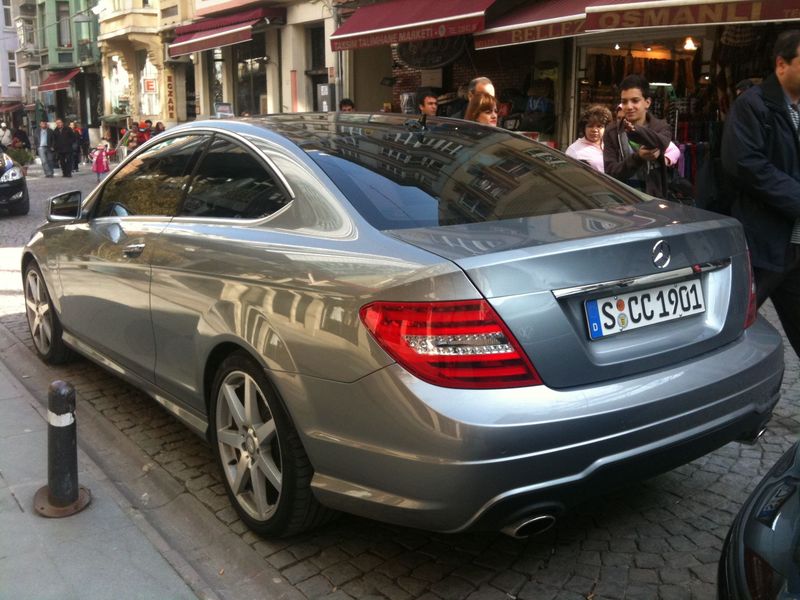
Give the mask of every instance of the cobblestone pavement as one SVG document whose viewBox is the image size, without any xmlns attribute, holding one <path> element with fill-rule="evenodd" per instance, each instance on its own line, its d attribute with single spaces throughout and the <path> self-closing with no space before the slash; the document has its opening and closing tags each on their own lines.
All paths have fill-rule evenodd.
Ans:
<svg viewBox="0 0 800 600">
<path fill-rule="evenodd" d="M 732 518 L 754 485 L 800 433 L 800 371 L 796 357 L 788 351 L 782 399 L 763 439 L 753 447 L 732 443 L 687 465 L 605 497 L 588 501 L 543 535 L 520 542 L 498 534 L 444 535 L 391 526 L 346 515 L 315 532 L 283 540 L 265 540 L 249 532 L 231 509 L 209 448 L 153 401 L 120 380 L 82 359 L 53 372 L 76 386 L 80 403 L 89 403 L 179 482 L 298 590 L 298 597 L 318 598 L 459 599 L 592 599 L 714 598 L 717 563 L 722 543 Z M 18 262 L 19 248 L 42 218 L 46 196 L 67 189 L 92 189 L 94 176 L 81 173 L 65 187 L 61 178 L 29 180 L 33 207 L 29 217 L 0 217 L 0 323 L 30 347 L 30 340 L 24 318 Z M 776 324 L 774 313 L 765 308 L 765 315 Z"/>
</svg>

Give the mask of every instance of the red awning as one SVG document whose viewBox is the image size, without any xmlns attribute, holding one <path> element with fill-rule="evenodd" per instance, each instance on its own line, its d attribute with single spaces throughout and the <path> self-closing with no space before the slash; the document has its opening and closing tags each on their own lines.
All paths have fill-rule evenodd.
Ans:
<svg viewBox="0 0 800 600">
<path fill-rule="evenodd" d="M 462 35 L 467 35 L 483 29 L 485 12 L 494 0 L 388 0 L 381 3 L 358 7 L 353 14 L 331 37 L 331 47 L 333 51 L 348 50 Z"/>
<path fill-rule="evenodd" d="M 198 51 L 202 51 L 248 41 L 252 38 L 252 28 L 263 19 L 278 20 L 285 21 L 286 13 L 285 8 L 275 8 L 263 7 L 225 16 L 205 19 L 175 29 L 176 39 L 169 44 L 169 53 L 172 58 Z"/>
<path fill-rule="evenodd" d="M 798 16 L 797 0 L 744 1 L 740 0 L 717 1 L 713 0 L 685 0 L 679 3 L 672 0 L 654 0 L 634 2 L 627 0 L 606 0 L 586 8 L 586 30 L 602 30 L 636 28 L 706 25 L 733 23 L 748 23 L 766 21 L 796 20 Z"/>
<path fill-rule="evenodd" d="M 69 71 L 52 72 L 38 87 L 38 92 L 64 90 L 69 88 L 73 78 L 80 73 L 80 67 Z"/>
<path fill-rule="evenodd" d="M 183 55 L 244 42 L 252 39 L 252 26 L 259 22 L 255 20 L 228 26 L 209 31 L 205 31 L 179 36 L 169 45 L 169 53 L 172 58 Z"/>
<path fill-rule="evenodd" d="M 23 110 L 24 106 L 21 102 L 11 101 L 0 102 L 0 112 L 5 113 L 14 112 L 18 111 Z"/>
<path fill-rule="evenodd" d="M 535 42 L 542 40 L 573 36 L 584 33 L 585 7 L 590 0 L 546 0 L 535 4 L 522 6 L 498 18 L 488 21 L 485 29 L 474 35 L 475 49 L 482 49 Z"/>
</svg>

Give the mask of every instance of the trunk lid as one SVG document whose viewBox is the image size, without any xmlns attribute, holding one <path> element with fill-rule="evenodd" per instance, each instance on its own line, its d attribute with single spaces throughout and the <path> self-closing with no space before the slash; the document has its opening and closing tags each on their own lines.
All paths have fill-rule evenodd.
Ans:
<svg viewBox="0 0 800 600">
<path fill-rule="evenodd" d="M 731 342 L 742 333 L 749 295 L 749 277 L 744 236 L 738 221 L 717 214 L 656 200 L 632 206 L 559 213 L 545 216 L 444 227 L 397 230 L 386 233 L 457 263 L 492 305 L 528 355 L 546 385 L 555 388 L 579 386 L 621 377 L 685 361 Z M 587 317 L 587 301 L 614 314 L 614 329 L 594 340 L 590 334 L 590 321 L 596 330 L 599 316 Z M 702 310 L 684 314 L 683 295 Z M 642 306 L 646 316 L 665 313 L 669 320 L 650 321 L 642 316 Z M 630 317 L 637 318 L 648 325 L 634 327 Z M 607 326 L 612 320 L 601 311 L 600 318 Z M 673 297 L 681 299 L 676 305 L 666 301 Z"/>
</svg>

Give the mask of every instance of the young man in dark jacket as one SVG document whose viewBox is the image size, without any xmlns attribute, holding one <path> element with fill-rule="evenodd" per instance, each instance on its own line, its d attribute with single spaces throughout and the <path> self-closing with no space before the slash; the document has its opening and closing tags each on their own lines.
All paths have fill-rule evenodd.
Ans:
<svg viewBox="0 0 800 600">
<path fill-rule="evenodd" d="M 620 95 L 623 118 L 611 124 L 606 128 L 603 141 L 604 149 L 603 153 L 605 172 L 615 178 L 656 197 L 667 198 L 667 175 L 664 153 L 671 140 L 669 125 L 664 121 L 653 117 L 648 112 L 651 102 L 649 83 L 641 75 L 629 75 L 620 83 Z"/>
<path fill-rule="evenodd" d="M 727 177 L 732 180 L 734 192 L 732 213 L 744 226 L 753 265 L 759 307 L 767 298 L 771 298 L 788 338 L 796 353 L 800 354 L 800 140 L 798 136 L 800 121 L 797 105 L 800 100 L 800 30 L 789 30 L 779 35 L 773 50 L 774 71 L 762 83 L 747 90 L 736 100 L 726 121 L 722 147 L 722 166 Z"/>
<path fill-rule="evenodd" d="M 64 177 L 71 177 L 72 165 L 72 161 L 73 143 L 77 141 L 77 137 L 71 128 L 65 127 L 61 119 L 56 119 L 56 127 L 52 132 L 52 149 L 58 157 L 58 161 Z"/>
</svg>

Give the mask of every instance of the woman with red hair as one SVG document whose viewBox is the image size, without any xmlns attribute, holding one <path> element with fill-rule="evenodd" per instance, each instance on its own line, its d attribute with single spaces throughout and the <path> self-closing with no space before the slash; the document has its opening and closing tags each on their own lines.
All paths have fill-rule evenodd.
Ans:
<svg viewBox="0 0 800 600">
<path fill-rule="evenodd" d="M 498 114 L 497 102 L 495 97 L 483 92 L 478 92 L 473 95 L 468 104 L 465 113 L 465 119 L 492 126 L 497 126 Z"/>
</svg>

